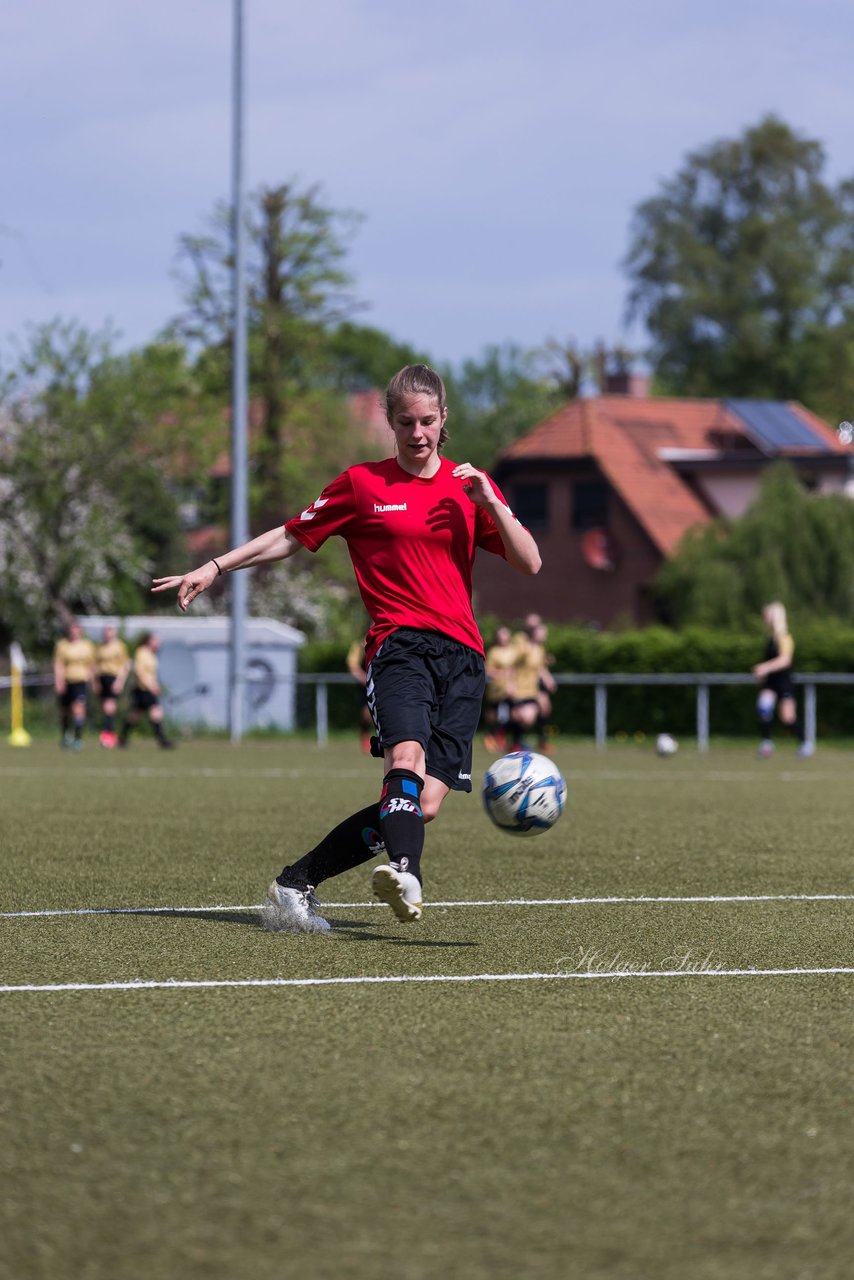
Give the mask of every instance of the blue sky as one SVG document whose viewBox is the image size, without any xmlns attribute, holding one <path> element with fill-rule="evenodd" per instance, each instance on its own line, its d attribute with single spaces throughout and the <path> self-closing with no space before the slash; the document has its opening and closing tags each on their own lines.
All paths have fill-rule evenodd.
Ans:
<svg viewBox="0 0 854 1280">
<path fill-rule="evenodd" d="M 688 151 L 739 133 L 770 110 L 826 147 L 830 178 L 854 175 L 854 8 L 844 0 L 719 0 L 715 6 L 663 0 L 574 4 L 569 0 L 434 0 L 430 5 L 388 0 L 245 0 L 247 31 L 246 182 L 321 184 L 327 204 L 364 215 L 348 256 L 358 295 L 368 306 L 362 318 L 446 361 L 480 355 L 487 344 L 510 341 L 533 347 L 550 338 L 642 344 L 644 335 L 624 329 L 625 276 L 622 271 L 632 209 L 678 169 Z M 178 234 L 200 230 L 215 201 L 230 192 L 231 0 L 33 0 L 0 9 L 0 95 L 4 124 L 0 141 L 0 339 L 59 314 L 97 328 L 110 319 L 128 346 L 145 342 L 181 308 L 172 270 Z"/>
</svg>

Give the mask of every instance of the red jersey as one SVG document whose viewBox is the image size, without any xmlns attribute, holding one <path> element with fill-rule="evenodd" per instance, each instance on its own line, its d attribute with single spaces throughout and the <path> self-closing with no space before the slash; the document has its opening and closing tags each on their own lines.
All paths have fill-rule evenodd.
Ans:
<svg viewBox="0 0 854 1280">
<path fill-rule="evenodd" d="M 442 633 L 484 654 L 483 642 L 475 622 L 471 602 L 473 557 L 478 546 L 503 557 L 506 551 L 497 527 L 488 511 L 470 501 L 462 481 L 451 474 L 456 464 L 442 457 L 437 474 L 426 479 L 407 473 L 394 458 L 356 465 L 339 475 L 305 511 L 285 524 L 285 529 L 313 553 L 331 536 L 338 535 L 346 541 L 362 599 L 372 622 L 366 641 L 366 660 L 369 664 L 384 638 L 402 626 Z M 493 482 L 497 498 L 506 501 Z"/>
</svg>

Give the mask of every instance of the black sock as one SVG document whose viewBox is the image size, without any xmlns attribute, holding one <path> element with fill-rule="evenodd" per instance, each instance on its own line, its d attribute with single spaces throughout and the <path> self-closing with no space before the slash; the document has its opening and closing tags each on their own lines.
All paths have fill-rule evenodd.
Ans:
<svg viewBox="0 0 854 1280">
<path fill-rule="evenodd" d="M 759 725 L 759 729 L 761 740 L 772 740 L 772 734 L 773 722 L 761 719 L 758 720 Z"/>
<path fill-rule="evenodd" d="M 161 744 L 166 741 L 163 729 L 162 722 L 152 722 L 153 731 L 156 739 Z"/>
<path fill-rule="evenodd" d="M 788 727 L 789 729 L 797 739 L 800 745 L 803 745 L 805 741 L 805 735 L 801 718 L 798 716 Z"/>
<path fill-rule="evenodd" d="M 108 714 L 104 713 L 102 731 L 105 732 L 110 733 L 114 732 L 114 714 Z"/>
<path fill-rule="evenodd" d="M 322 839 L 316 847 L 293 864 L 285 867 L 277 879 L 283 886 L 301 888 L 308 884 L 316 887 L 323 881 L 361 864 L 372 857 L 384 856 L 385 852 L 380 833 L 380 816 L 377 804 L 373 804 L 345 819 Z"/>
<path fill-rule="evenodd" d="M 69 732 L 71 724 L 71 718 L 70 711 L 63 709 L 61 713 L 61 728 L 63 737 L 67 736 Z"/>
<path fill-rule="evenodd" d="M 78 741 L 82 739 L 83 721 L 79 720 L 74 720 L 74 738 Z"/>
<path fill-rule="evenodd" d="M 418 774 L 405 769 L 392 769 L 386 774 L 379 807 L 380 829 L 390 861 L 416 876 L 421 883 L 420 863 L 424 842 L 424 821 L 420 801 L 421 793 L 424 783 Z"/>
<path fill-rule="evenodd" d="M 125 720 L 120 735 L 120 740 L 122 743 L 126 743 L 132 730 L 138 724 L 138 718 L 128 715 Z"/>
</svg>

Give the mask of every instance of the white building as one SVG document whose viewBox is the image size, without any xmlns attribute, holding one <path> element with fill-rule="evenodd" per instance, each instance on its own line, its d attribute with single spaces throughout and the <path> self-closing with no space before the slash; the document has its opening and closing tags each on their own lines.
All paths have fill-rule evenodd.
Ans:
<svg viewBox="0 0 854 1280">
<path fill-rule="evenodd" d="M 77 618 L 88 637 L 99 643 L 105 625 L 114 625 L 131 646 L 146 632 L 156 633 L 161 640 L 159 672 L 165 710 L 171 720 L 206 728 L 227 729 L 230 623 L 227 617 L 197 618 L 159 616 L 131 616 L 124 618 L 113 616 L 82 616 Z M 248 618 L 245 625 L 247 684 L 246 729 L 261 728 L 294 729 L 296 721 L 296 680 L 298 651 L 306 640 L 302 632 L 270 618 Z"/>
</svg>

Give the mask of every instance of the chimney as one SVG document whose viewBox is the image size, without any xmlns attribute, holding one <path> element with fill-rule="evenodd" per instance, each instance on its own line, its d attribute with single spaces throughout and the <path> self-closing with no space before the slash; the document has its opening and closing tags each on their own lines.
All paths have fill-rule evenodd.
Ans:
<svg viewBox="0 0 854 1280">
<path fill-rule="evenodd" d="M 603 394 L 612 395 L 622 395 L 635 398 L 646 398 L 649 394 L 650 375 L 632 373 L 626 369 L 605 374 Z"/>
</svg>

